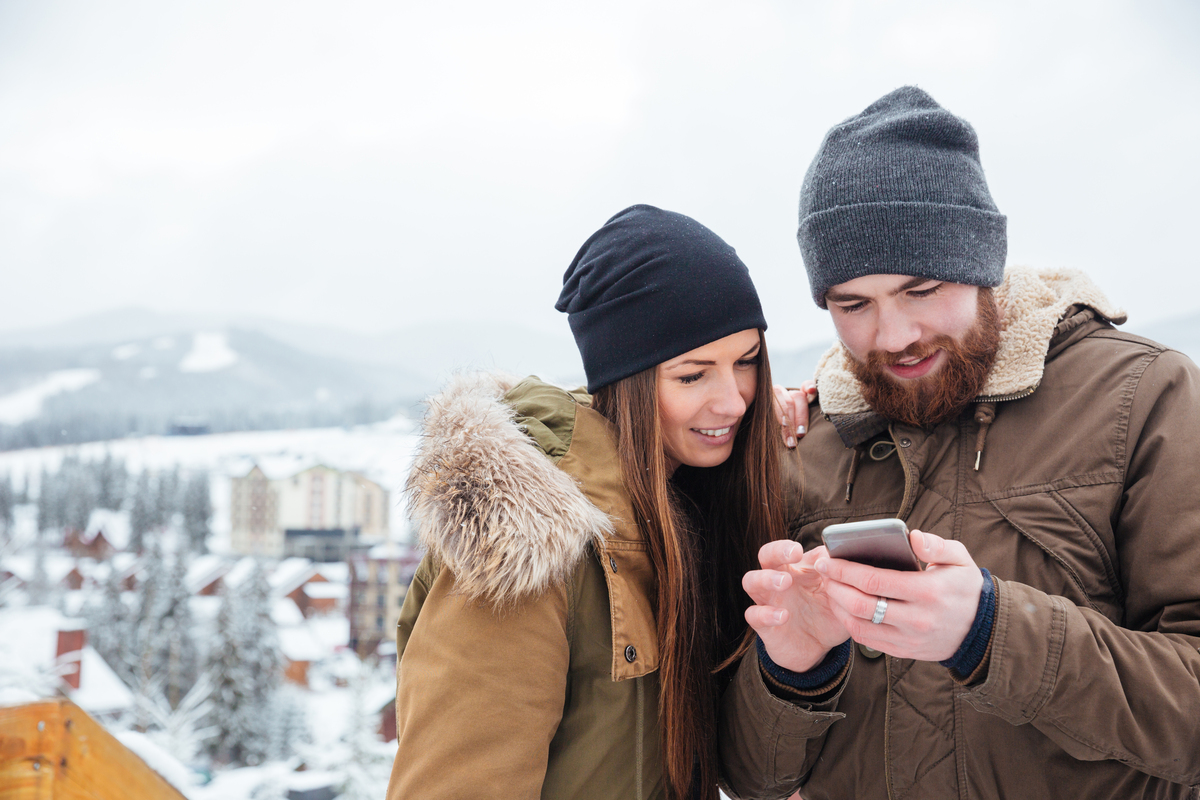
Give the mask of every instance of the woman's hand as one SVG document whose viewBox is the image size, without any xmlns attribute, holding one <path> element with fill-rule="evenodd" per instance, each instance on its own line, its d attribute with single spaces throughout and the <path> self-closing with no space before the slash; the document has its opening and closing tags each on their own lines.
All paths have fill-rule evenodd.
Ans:
<svg viewBox="0 0 1200 800">
<path fill-rule="evenodd" d="M 981 596 L 983 575 L 962 543 L 915 530 L 909 534 L 916 557 L 929 565 L 924 571 L 910 572 L 880 569 L 844 560 L 825 557 L 814 559 L 815 570 L 826 578 L 824 592 L 832 604 L 832 612 L 856 642 L 896 657 L 927 661 L 941 661 L 951 658 L 963 642 L 973 623 Z M 881 597 L 887 599 L 886 610 L 879 625 L 872 622 Z"/>
<path fill-rule="evenodd" d="M 825 579 L 814 570 L 814 564 L 821 558 L 829 562 L 824 546 L 805 553 L 799 543 L 789 540 L 778 540 L 764 545 L 759 552 L 760 570 L 747 572 L 743 579 L 743 587 L 755 603 L 745 613 L 746 620 L 761 638 L 771 659 L 778 665 L 795 672 L 805 672 L 817 666 L 831 649 L 850 638 L 824 590 Z"/>
<path fill-rule="evenodd" d="M 815 382 L 810 380 L 802 383 L 799 389 L 788 389 L 779 385 L 774 385 L 775 408 L 781 427 L 784 443 L 789 449 L 795 447 L 799 439 L 803 437 L 807 431 L 809 419 L 809 404 L 817 393 Z"/>
</svg>

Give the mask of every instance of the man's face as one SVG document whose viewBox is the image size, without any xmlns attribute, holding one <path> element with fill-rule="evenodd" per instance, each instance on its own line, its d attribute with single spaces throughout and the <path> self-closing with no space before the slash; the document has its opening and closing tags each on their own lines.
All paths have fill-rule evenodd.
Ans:
<svg viewBox="0 0 1200 800">
<path fill-rule="evenodd" d="M 861 381 L 868 404 L 886 417 L 916 426 L 931 427 L 957 414 L 977 396 L 993 364 L 999 343 L 1000 319 L 991 291 L 979 287 L 900 275 L 868 275 L 832 287 L 825 297 L 840 339 L 850 353 L 856 376 Z"/>
</svg>

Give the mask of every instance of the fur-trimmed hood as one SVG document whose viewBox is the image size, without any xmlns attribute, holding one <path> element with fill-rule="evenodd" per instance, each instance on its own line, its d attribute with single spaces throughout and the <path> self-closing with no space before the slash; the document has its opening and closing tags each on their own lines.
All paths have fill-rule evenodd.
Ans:
<svg viewBox="0 0 1200 800">
<path fill-rule="evenodd" d="M 996 362 L 984 385 L 980 399 L 998 399 L 1028 392 L 1040 383 L 1049 346 L 1057 325 L 1066 311 L 1073 306 L 1089 307 L 1099 316 L 1120 325 L 1126 318 L 1124 312 L 1112 305 L 1096 285 L 1084 273 L 1073 270 L 1037 270 L 1026 267 L 1008 267 L 1002 283 L 994 292 L 1001 311 L 1003 328 Z M 849 353 L 839 341 L 818 362 L 816 377 L 823 412 L 828 415 L 857 414 L 871 411 L 862 394 L 861 385 L 851 370 Z"/>
<path fill-rule="evenodd" d="M 573 479 L 558 468 L 550 455 L 519 425 L 513 408 L 502 399 L 519 381 L 511 376 L 492 373 L 456 375 L 441 393 L 429 399 L 421 439 L 405 491 L 411 516 L 418 526 L 420 543 L 454 573 L 458 590 L 470 598 L 502 607 L 544 590 L 553 583 L 565 580 L 593 542 L 599 542 L 613 530 L 609 518 L 586 498 Z"/>
</svg>

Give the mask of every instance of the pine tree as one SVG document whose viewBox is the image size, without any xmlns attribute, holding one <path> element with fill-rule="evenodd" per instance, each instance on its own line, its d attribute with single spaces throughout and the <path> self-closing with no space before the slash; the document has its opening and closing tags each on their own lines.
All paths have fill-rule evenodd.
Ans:
<svg viewBox="0 0 1200 800">
<path fill-rule="evenodd" d="M 49 472 L 43 467 L 40 474 L 37 502 L 37 528 L 39 532 L 48 531 L 57 526 L 58 522 L 54 517 L 55 507 L 54 498 L 55 490 L 54 481 Z"/>
<path fill-rule="evenodd" d="M 196 643 L 193 637 L 193 621 L 190 602 L 190 593 L 187 586 L 188 560 L 186 550 L 176 553 L 169 578 L 160 590 L 162 596 L 157 626 L 159 633 L 154 661 L 154 672 L 164 676 L 163 692 L 170 708 L 175 709 L 199 674 L 199 660 Z"/>
<path fill-rule="evenodd" d="M 221 591 L 221 602 L 216 621 L 217 640 L 209 655 L 208 670 L 213 683 L 211 698 L 212 712 L 208 722 L 218 732 L 210 746 L 213 755 L 217 760 L 232 764 L 243 763 L 244 741 L 254 734 L 247 724 L 251 702 L 250 676 L 241 651 L 241 632 L 236 625 L 238 597 L 236 591 L 224 587 Z"/>
<path fill-rule="evenodd" d="M 186 484 L 182 511 L 185 536 L 193 552 L 199 554 L 207 552 L 207 539 L 210 533 L 209 523 L 212 515 L 212 508 L 209 476 L 207 472 L 196 472 Z"/>
<path fill-rule="evenodd" d="M 96 489 L 93 477 L 76 463 L 70 468 L 60 471 L 58 483 L 62 488 L 61 499 L 62 509 L 62 524 L 79 531 L 86 530 L 92 512 L 96 506 Z"/>
<path fill-rule="evenodd" d="M 167 645 L 167 636 L 162 623 L 165 601 L 167 576 L 164 575 L 163 556 L 161 546 L 157 539 L 152 539 L 143 553 L 139 570 L 143 578 L 137 590 L 139 602 L 133 622 L 133 646 L 131 655 L 133 659 L 133 685 L 138 693 L 149 695 L 153 692 L 149 689 L 157 679 L 161 683 Z M 150 724 L 143 709 L 137 708 L 137 727 L 143 731 Z"/>
<path fill-rule="evenodd" d="M 151 492 L 149 471 L 143 471 L 140 475 L 134 492 L 130 514 L 130 537 L 129 546 L 130 550 L 140 553 L 145 549 L 145 535 L 154 527 L 154 497 Z"/>
<path fill-rule="evenodd" d="M 154 506 L 154 524 L 165 527 L 171 525 L 175 514 L 179 510 L 180 480 L 179 469 L 177 465 L 171 472 L 161 472 L 158 476 Z"/>
<path fill-rule="evenodd" d="M 96 506 L 116 511 L 121 508 L 125 496 L 128 477 L 124 462 L 113 458 L 110 452 L 106 452 L 104 459 L 94 465 L 93 470 L 96 493 Z"/>
<path fill-rule="evenodd" d="M 135 699 L 142 706 L 152 728 L 148 737 L 184 764 L 192 763 L 209 740 L 219 732 L 215 727 L 206 725 L 204 721 L 210 714 L 213 708 L 211 700 L 213 685 L 208 673 L 203 673 L 195 682 L 173 709 L 162 697 L 161 686 L 154 687 L 156 691 L 147 696 L 140 695 Z"/>
<path fill-rule="evenodd" d="M 15 503 L 14 492 L 10 476 L 6 472 L 0 480 L 0 534 L 3 534 L 0 542 L 8 540 L 13 521 L 13 511 Z"/>
<path fill-rule="evenodd" d="M 45 564 L 47 547 L 45 532 L 40 530 L 35 534 L 34 547 L 34 556 L 32 574 L 27 587 L 27 594 L 29 605 L 46 605 L 51 603 L 51 587 Z"/>
<path fill-rule="evenodd" d="M 350 719 L 345 736 L 350 752 L 340 797 L 344 800 L 369 800 L 383 796 L 386 792 L 390 764 L 385 749 L 381 747 L 376 730 L 376 719 L 366 707 L 367 693 L 372 672 L 366 663 L 360 663 L 355 675 L 351 679 Z"/>
<path fill-rule="evenodd" d="M 224 591 L 217 620 L 218 640 L 210 655 L 208 666 L 214 681 L 212 725 L 219 730 L 214 756 L 226 762 L 251 765 L 262 763 L 271 755 L 272 712 L 276 707 L 274 695 L 280 684 L 282 669 L 274 623 L 270 617 L 270 589 L 261 565 L 256 564 L 252 573 L 237 590 Z"/>
<path fill-rule="evenodd" d="M 88 641 L 126 684 L 133 685 L 133 666 L 134 659 L 131 654 L 133 639 L 133 614 L 125 601 L 119 573 L 111 562 L 102 595 L 87 606 L 85 613 L 88 624 Z"/>
</svg>

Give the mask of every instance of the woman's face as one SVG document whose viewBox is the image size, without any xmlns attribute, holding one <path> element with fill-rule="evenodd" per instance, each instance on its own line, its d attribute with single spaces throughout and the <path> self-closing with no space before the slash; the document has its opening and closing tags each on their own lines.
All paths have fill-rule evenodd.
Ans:
<svg viewBox="0 0 1200 800">
<path fill-rule="evenodd" d="M 668 466 L 671 473 L 681 464 L 697 467 L 712 467 L 721 464 L 730 456 L 739 424 L 755 397 L 759 359 L 760 338 L 758 329 L 747 329 L 699 347 L 658 365 L 656 378 L 659 412 Z"/>
</svg>

